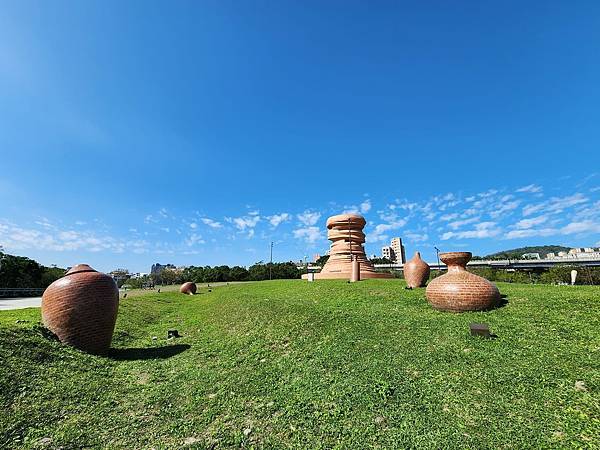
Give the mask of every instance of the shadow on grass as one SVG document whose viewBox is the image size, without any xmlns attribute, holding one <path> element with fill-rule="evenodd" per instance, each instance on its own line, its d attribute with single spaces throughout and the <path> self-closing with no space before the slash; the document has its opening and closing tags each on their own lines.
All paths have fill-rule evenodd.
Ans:
<svg viewBox="0 0 600 450">
<path fill-rule="evenodd" d="M 500 294 L 500 300 L 495 308 L 492 309 L 498 309 L 508 305 L 509 301 L 508 300 L 508 296 L 505 294 Z"/>
<path fill-rule="evenodd" d="M 172 345 L 160 347 L 136 348 L 111 348 L 107 356 L 112 359 L 125 361 L 159 359 L 166 359 L 181 353 L 192 347 L 187 344 L 178 344 L 176 345 Z"/>
</svg>

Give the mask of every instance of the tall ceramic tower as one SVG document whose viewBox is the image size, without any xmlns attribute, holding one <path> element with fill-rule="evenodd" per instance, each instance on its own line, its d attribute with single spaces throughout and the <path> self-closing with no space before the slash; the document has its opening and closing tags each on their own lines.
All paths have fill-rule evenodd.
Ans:
<svg viewBox="0 0 600 450">
<path fill-rule="evenodd" d="M 380 273 L 376 272 L 372 264 L 366 256 L 363 245 L 365 242 L 365 236 L 363 229 L 366 224 L 366 220 L 361 215 L 355 214 L 343 214 L 330 217 L 327 221 L 328 239 L 332 241 L 330 249 L 330 258 L 319 273 L 314 275 L 316 279 L 349 279 L 352 271 L 352 257 L 356 259 L 360 262 L 360 278 L 390 278 L 393 276 L 388 273 Z"/>
</svg>

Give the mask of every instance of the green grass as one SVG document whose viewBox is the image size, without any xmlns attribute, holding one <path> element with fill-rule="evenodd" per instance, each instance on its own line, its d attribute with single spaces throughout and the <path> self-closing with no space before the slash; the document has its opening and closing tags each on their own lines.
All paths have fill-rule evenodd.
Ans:
<svg viewBox="0 0 600 450">
<path fill-rule="evenodd" d="M 499 284 L 501 292 L 508 296 L 508 305 L 491 312 L 456 314 L 433 311 L 426 302 L 423 290 L 405 291 L 400 280 L 371 280 L 351 285 L 338 281 L 308 283 L 297 280 L 221 286 L 192 297 L 169 291 L 122 300 L 113 345 L 117 350 L 109 357 L 90 356 L 45 338 L 36 325 L 40 320 L 39 309 L 0 312 L 0 446 L 11 448 L 95 447 L 108 448 L 254 447 L 351 448 L 378 447 L 467 448 L 594 448 L 599 446 L 600 332 L 600 290 L 596 287 L 545 286 Z M 469 322 L 487 322 L 498 338 L 489 340 L 468 336 Z M 169 328 L 177 328 L 183 337 L 167 342 L 165 334 Z"/>
</svg>

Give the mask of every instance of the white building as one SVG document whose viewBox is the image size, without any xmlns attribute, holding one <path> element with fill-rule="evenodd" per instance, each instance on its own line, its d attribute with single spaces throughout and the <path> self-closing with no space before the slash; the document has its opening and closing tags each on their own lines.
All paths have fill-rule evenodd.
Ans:
<svg viewBox="0 0 600 450">
<path fill-rule="evenodd" d="M 393 260 L 397 263 L 401 263 L 404 264 L 405 260 L 406 262 L 405 251 L 404 246 L 403 246 L 401 238 L 397 237 L 393 237 L 391 241 L 391 245 L 392 249 L 394 252 L 395 259 Z"/>
<path fill-rule="evenodd" d="M 385 258 L 391 261 L 393 260 L 393 251 L 391 246 L 384 246 L 386 247 L 382 247 L 381 252 L 382 258 Z"/>
<path fill-rule="evenodd" d="M 572 248 L 567 252 L 549 253 L 546 255 L 546 259 L 564 259 L 566 260 L 581 259 L 600 258 L 600 248 L 586 247 L 588 248 Z"/>
<path fill-rule="evenodd" d="M 381 248 L 382 258 L 386 258 L 393 262 L 398 263 L 403 265 L 406 260 L 405 255 L 405 251 L 401 238 L 397 237 L 393 237 L 391 241 L 390 246 L 385 246 Z"/>
</svg>

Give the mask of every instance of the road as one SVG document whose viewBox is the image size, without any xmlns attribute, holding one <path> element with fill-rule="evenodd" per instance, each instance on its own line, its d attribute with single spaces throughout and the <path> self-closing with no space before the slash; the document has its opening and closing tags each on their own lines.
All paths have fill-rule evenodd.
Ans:
<svg viewBox="0 0 600 450">
<path fill-rule="evenodd" d="M 42 297 L 27 297 L 25 298 L 0 298 L 0 310 L 10 310 L 27 308 L 32 307 L 40 307 L 41 303 Z M 197 283 L 199 292 L 205 292 L 209 287 L 217 287 L 226 286 L 230 284 L 251 283 L 251 282 L 216 282 L 212 283 Z M 158 292 L 155 290 L 150 290 L 134 289 L 132 290 L 120 290 L 120 298 L 122 299 L 125 292 L 128 298 L 149 294 Z M 160 288 L 162 293 L 175 292 L 179 290 L 180 285 L 172 285 L 168 286 L 158 286 L 156 289 Z"/>
<path fill-rule="evenodd" d="M 42 297 L 28 297 L 24 298 L 0 298 L 0 310 L 7 310 L 20 309 L 32 307 L 40 307 L 41 305 Z"/>
</svg>

